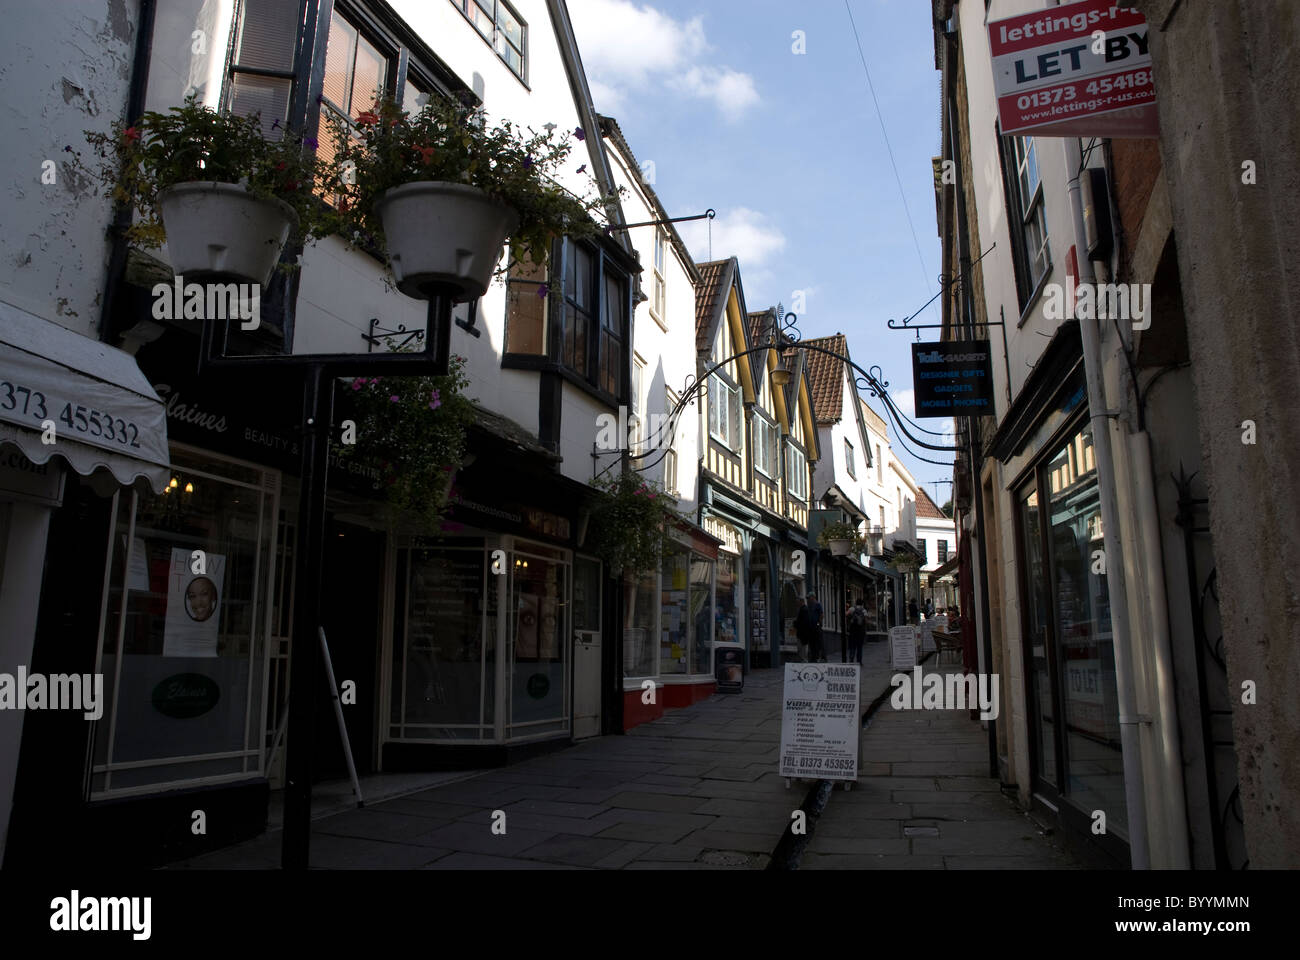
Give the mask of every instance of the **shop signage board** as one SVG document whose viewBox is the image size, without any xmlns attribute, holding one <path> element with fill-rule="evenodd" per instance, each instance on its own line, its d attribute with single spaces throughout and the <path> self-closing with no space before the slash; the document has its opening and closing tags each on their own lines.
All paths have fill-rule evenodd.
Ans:
<svg viewBox="0 0 1300 960">
<path fill-rule="evenodd" d="M 723 693 L 739 693 L 743 691 L 744 679 L 744 645 L 737 643 L 714 643 L 715 665 L 715 676 L 717 684 L 717 691 Z"/>
<path fill-rule="evenodd" d="M 918 637 L 918 628 L 911 625 L 890 628 L 891 666 L 896 669 L 902 668 L 909 669 L 916 664 L 916 649 Z"/>
<path fill-rule="evenodd" d="M 956 416 L 977 416 L 993 414 L 993 384 L 990 345 L 988 340 L 912 343 L 913 379 L 915 402 L 915 417 L 920 418 L 950 418 Z"/>
<path fill-rule="evenodd" d="M 1106 0 L 1083 0 L 1079 2 L 1047 7 L 987 24 L 1001 133 L 1052 137 L 1111 137 L 1134 138 L 1159 136 L 1147 21 L 1138 10 Z"/>
<path fill-rule="evenodd" d="M 857 781 L 861 719 L 860 702 L 860 667 L 856 664 L 823 664 L 801 663 L 785 665 L 780 764 L 780 776 L 790 778 Z"/>
</svg>

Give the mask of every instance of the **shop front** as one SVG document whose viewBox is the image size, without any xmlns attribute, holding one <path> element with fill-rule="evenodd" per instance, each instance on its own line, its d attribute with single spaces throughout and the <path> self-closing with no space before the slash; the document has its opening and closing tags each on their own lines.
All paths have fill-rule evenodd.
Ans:
<svg viewBox="0 0 1300 960">
<path fill-rule="evenodd" d="M 713 643 L 719 617 L 715 616 L 719 559 L 719 541 L 694 525 L 683 524 L 672 532 L 671 542 L 657 569 L 626 575 L 622 584 L 623 692 L 623 726 L 625 730 L 663 715 L 664 710 L 686 706 L 712 695 L 717 686 L 713 670 Z"/>
</svg>

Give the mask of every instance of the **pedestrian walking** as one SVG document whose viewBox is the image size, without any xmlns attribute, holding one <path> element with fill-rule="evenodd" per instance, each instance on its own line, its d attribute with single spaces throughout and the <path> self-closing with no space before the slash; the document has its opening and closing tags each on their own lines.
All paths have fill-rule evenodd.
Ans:
<svg viewBox="0 0 1300 960">
<path fill-rule="evenodd" d="M 866 637 L 867 617 L 866 610 L 860 600 L 846 607 L 845 617 L 848 627 L 849 661 L 861 664 L 862 660 L 863 645 Z"/>
<path fill-rule="evenodd" d="M 935 608 L 933 598 L 928 598 L 926 602 L 925 614 L 927 620 L 935 618 Z"/>
<path fill-rule="evenodd" d="M 919 620 L 919 610 L 917 602 L 915 598 L 913 598 L 908 601 L 908 609 L 909 623 L 916 624 Z"/>
<path fill-rule="evenodd" d="M 823 611 L 816 594 L 809 592 L 807 596 L 807 607 L 810 624 L 810 659 L 815 662 L 825 662 L 823 642 L 823 629 L 822 625 Z"/>
<path fill-rule="evenodd" d="M 794 622 L 795 633 L 799 646 L 799 659 L 808 662 L 812 641 L 811 616 L 807 603 L 807 597 L 799 597 L 799 608 L 796 614 Z"/>
</svg>

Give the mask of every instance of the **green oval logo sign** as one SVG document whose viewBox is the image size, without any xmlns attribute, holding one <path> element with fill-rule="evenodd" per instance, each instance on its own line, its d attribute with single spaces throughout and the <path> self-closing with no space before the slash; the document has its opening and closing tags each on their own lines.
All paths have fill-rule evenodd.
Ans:
<svg viewBox="0 0 1300 960">
<path fill-rule="evenodd" d="M 530 676 L 527 681 L 526 688 L 529 695 L 535 699 L 542 699 L 546 697 L 549 692 L 550 686 L 550 680 L 545 674 L 537 673 Z"/>
<path fill-rule="evenodd" d="M 220 699 L 220 691 L 215 681 L 204 675 L 193 673 L 183 673 L 166 678 L 155 686 L 152 695 L 152 702 L 155 709 L 167 716 L 179 719 L 195 718 L 211 710 Z"/>
</svg>

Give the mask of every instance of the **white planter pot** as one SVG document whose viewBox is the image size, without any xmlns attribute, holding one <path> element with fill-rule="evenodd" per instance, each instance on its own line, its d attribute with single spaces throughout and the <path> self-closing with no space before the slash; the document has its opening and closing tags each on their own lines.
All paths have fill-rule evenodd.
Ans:
<svg viewBox="0 0 1300 960">
<path fill-rule="evenodd" d="M 212 182 L 193 182 L 173 186 L 160 192 L 158 198 L 159 212 L 166 235 L 168 257 L 176 275 L 198 279 L 215 276 L 264 285 L 269 282 L 291 230 L 298 224 L 297 215 L 289 205 L 279 200 L 257 198 L 240 185 Z"/>
<path fill-rule="evenodd" d="M 853 545 L 853 539 L 831 539 L 827 541 L 833 556 L 847 556 L 851 554 Z"/>
<path fill-rule="evenodd" d="M 475 300 L 486 292 L 507 238 L 519 223 L 516 212 L 473 186 L 446 182 L 416 182 L 387 190 L 376 202 L 375 209 L 382 222 L 387 250 L 396 284 L 405 295 L 427 300 L 431 284 L 445 284 L 453 288 L 456 301 Z"/>
</svg>

